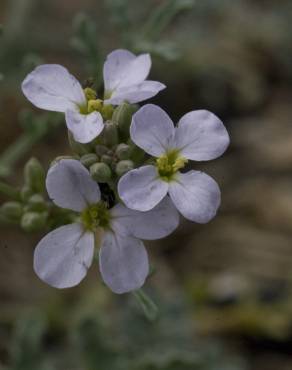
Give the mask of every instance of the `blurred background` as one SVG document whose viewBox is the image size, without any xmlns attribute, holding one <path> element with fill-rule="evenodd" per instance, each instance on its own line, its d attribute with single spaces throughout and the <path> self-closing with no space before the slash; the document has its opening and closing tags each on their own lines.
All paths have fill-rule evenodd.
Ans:
<svg viewBox="0 0 292 370">
<path fill-rule="evenodd" d="M 35 276 L 32 267 L 33 250 L 42 233 L 26 234 L 17 227 L 0 226 L 0 369 L 13 370 L 292 370 L 292 132 L 292 4 L 290 0 L 147 0 L 143 1 L 127 0 L 0 0 L 0 20 L 2 27 L 0 41 L 0 178 L 16 186 L 22 186 L 22 170 L 26 161 L 33 155 L 39 158 L 46 168 L 57 155 L 70 153 L 62 116 L 35 110 L 22 95 L 20 86 L 24 76 L 37 65 L 45 62 L 65 65 L 81 82 L 91 76 L 100 84 L 102 65 L 106 54 L 117 48 L 127 48 L 136 53 L 151 52 L 153 64 L 150 78 L 165 83 L 168 87 L 153 100 L 176 120 L 187 112 L 196 109 L 208 109 L 217 114 L 225 123 L 231 136 L 231 146 L 221 159 L 193 165 L 207 172 L 217 180 L 222 190 L 222 205 L 217 217 L 207 225 L 197 225 L 183 220 L 178 230 L 171 236 L 161 241 L 148 243 L 148 249 L 155 271 L 148 281 L 145 290 L 159 306 L 159 318 L 154 322 L 147 321 L 131 295 L 116 296 L 101 284 L 97 266 L 91 268 L 89 275 L 78 287 L 63 291 L 48 287 Z"/>
</svg>

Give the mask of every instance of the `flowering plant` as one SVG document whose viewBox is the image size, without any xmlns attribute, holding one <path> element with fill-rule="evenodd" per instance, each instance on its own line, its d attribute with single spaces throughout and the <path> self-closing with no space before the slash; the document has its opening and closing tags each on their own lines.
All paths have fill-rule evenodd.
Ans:
<svg viewBox="0 0 292 370">
<path fill-rule="evenodd" d="M 181 172 L 190 160 L 201 161 L 214 159 L 225 151 L 229 143 L 229 136 L 221 120 L 212 113 L 202 110 L 189 112 L 182 117 L 176 128 L 168 115 L 156 105 L 148 104 L 140 108 L 136 104 L 154 96 L 166 86 L 159 82 L 147 80 L 151 65 L 150 54 L 135 55 L 126 50 L 116 50 L 108 55 L 103 68 L 104 88 L 103 96 L 99 97 L 92 84 L 83 86 L 61 65 L 41 65 L 28 75 L 21 86 L 24 94 L 37 108 L 64 113 L 73 156 L 58 156 L 52 163 L 46 177 L 38 161 L 34 159 L 27 164 L 25 171 L 26 184 L 17 199 L 2 206 L 2 215 L 20 223 L 26 231 L 33 231 L 48 225 L 51 230 L 37 245 L 34 255 L 34 270 L 41 279 L 56 288 L 67 288 L 77 285 L 85 276 L 93 260 L 95 247 L 99 248 L 98 261 L 103 282 L 115 293 L 135 291 L 142 287 L 149 273 L 148 256 L 142 241 L 162 238 L 173 232 L 179 224 L 179 213 L 189 220 L 199 223 L 206 223 L 214 217 L 220 204 L 220 191 L 218 185 L 210 176 L 198 171 Z M 43 195 L 45 187 L 51 201 L 45 201 Z"/>
</svg>

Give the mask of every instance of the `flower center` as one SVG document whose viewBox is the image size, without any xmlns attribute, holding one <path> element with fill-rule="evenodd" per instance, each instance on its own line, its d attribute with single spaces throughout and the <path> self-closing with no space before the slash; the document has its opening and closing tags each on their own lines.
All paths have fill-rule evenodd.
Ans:
<svg viewBox="0 0 292 370">
<path fill-rule="evenodd" d="M 98 228 L 96 227 L 108 228 L 110 223 L 110 214 L 105 202 L 101 202 L 89 206 L 81 212 L 81 220 L 86 230 L 94 231 Z"/>
<path fill-rule="evenodd" d="M 88 87 L 84 89 L 85 96 L 87 101 L 85 105 L 79 106 L 79 112 L 84 115 L 87 115 L 95 111 L 100 112 L 104 120 L 111 120 L 114 109 L 112 105 L 104 105 L 103 101 L 101 99 L 97 99 L 97 95 L 95 91 Z"/>
<path fill-rule="evenodd" d="M 180 153 L 176 150 L 170 150 L 163 155 L 156 159 L 156 165 L 158 170 L 159 176 L 163 179 L 161 180 L 168 181 L 166 182 L 172 181 L 176 173 L 179 169 L 184 168 L 188 160 L 178 154 Z"/>
</svg>

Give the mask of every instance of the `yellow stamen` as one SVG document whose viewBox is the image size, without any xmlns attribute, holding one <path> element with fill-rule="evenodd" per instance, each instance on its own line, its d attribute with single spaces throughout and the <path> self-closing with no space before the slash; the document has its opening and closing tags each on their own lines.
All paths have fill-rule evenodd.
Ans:
<svg viewBox="0 0 292 370">
<path fill-rule="evenodd" d="M 96 93 L 92 88 L 88 87 L 84 89 L 84 91 L 87 101 L 91 100 L 95 100 L 97 98 L 97 94 Z"/>
<path fill-rule="evenodd" d="M 172 180 L 173 180 L 174 177 L 177 171 L 185 166 L 188 161 L 186 158 L 179 156 L 179 152 L 176 150 L 171 150 L 166 153 L 158 158 L 157 157 L 156 164 L 159 175 L 163 180 L 168 182 Z"/>
<path fill-rule="evenodd" d="M 103 106 L 103 103 L 101 99 L 97 99 L 93 100 L 89 100 L 87 106 L 88 113 L 91 113 L 95 111 L 101 111 Z"/>
</svg>

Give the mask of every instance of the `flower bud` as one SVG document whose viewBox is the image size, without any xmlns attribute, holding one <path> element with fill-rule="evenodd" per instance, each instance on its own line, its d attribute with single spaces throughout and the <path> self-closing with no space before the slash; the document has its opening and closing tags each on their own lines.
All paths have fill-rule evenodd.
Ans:
<svg viewBox="0 0 292 370">
<path fill-rule="evenodd" d="M 101 155 L 106 154 L 108 150 L 106 146 L 102 145 L 99 145 L 99 144 L 95 146 L 95 151 L 98 156 L 103 156 Z"/>
<path fill-rule="evenodd" d="M 21 203 L 14 201 L 10 201 L 3 204 L 0 209 L 1 215 L 2 215 L 9 221 L 19 221 L 22 215 L 22 207 Z"/>
<path fill-rule="evenodd" d="M 122 103 L 124 104 L 119 105 L 115 110 L 112 117 L 112 121 L 117 124 L 119 130 L 123 139 L 128 139 L 129 135 L 129 130 L 132 118 L 132 115 L 138 110 L 138 106 L 136 105 L 131 105 L 127 103 Z"/>
<path fill-rule="evenodd" d="M 20 192 L 21 200 L 25 202 L 29 199 L 29 197 L 33 195 L 34 191 L 32 190 L 30 186 L 26 185 L 24 185 L 21 190 Z"/>
<path fill-rule="evenodd" d="M 97 162 L 98 162 L 99 159 L 97 155 L 93 153 L 88 153 L 90 154 L 86 154 L 81 157 L 80 161 L 85 167 L 89 167 L 93 164 Z"/>
<path fill-rule="evenodd" d="M 101 160 L 101 162 L 105 163 L 110 166 L 112 165 L 113 161 L 112 157 L 110 155 L 106 154 L 104 155 L 102 155 Z"/>
<path fill-rule="evenodd" d="M 124 143 L 122 143 L 118 145 L 115 152 L 118 158 L 122 160 L 129 159 L 131 154 L 131 150 L 130 146 Z"/>
<path fill-rule="evenodd" d="M 40 194 L 33 194 L 28 200 L 27 206 L 26 210 L 40 212 L 45 211 L 47 208 L 47 206 L 43 196 Z"/>
<path fill-rule="evenodd" d="M 37 231 L 45 227 L 47 220 L 47 216 L 48 216 L 47 212 L 37 213 L 39 212 L 26 212 L 28 213 L 24 213 L 21 219 L 21 226 L 24 231 L 28 232 L 32 232 Z"/>
<path fill-rule="evenodd" d="M 111 179 L 111 175 L 112 175 L 110 167 L 105 163 L 96 163 L 91 166 L 90 167 L 90 173 L 92 177 L 96 182 L 100 182 L 102 183 L 107 182 Z"/>
<path fill-rule="evenodd" d="M 63 155 L 61 156 L 59 156 L 54 159 L 50 164 L 50 168 L 51 167 L 61 160 L 66 159 L 75 159 L 79 158 L 75 156 Z"/>
<path fill-rule="evenodd" d="M 131 158 L 137 166 L 138 165 L 142 164 L 143 161 L 145 157 L 145 153 L 142 149 L 137 146 L 130 140 L 129 141 L 129 145 L 131 149 Z"/>
<path fill-rule="evenodd" d="M 116 173 L 119 177 L 123 176 L 123 175 L 134 168 L 134 163 L 130 160 L 123 160 L 119 162 L 118 162 L 115 169 Z"/>
<path fill-rule="evenodd" d="M 105 120 L 109 120 L 111 119 L 113 115 L 114 109 L 112 105 L 104 105 L 101 110 L 102 115 Z"/>
<path fill-rule="evenodd" d="M 104 128 L 102 132 L 102 137 L 105 144 L 105 145 L 110 147 L 118 144 L 118 132 L 116 124 L 110 121 L 108 121 L 107 123 L 106 121 Z"/>
<path fill-rule="evenodd" d="M 73 152 L 79 155 L 80 156 L 90 153 L 90 152 L 92 148 L 92 144 L 82 144 L 75 141 L 72 133 L 68 130 L 68 138 L 69 144 Z"/>
<path fill-rule="evenodd" d="M 25 184 L 29 186 L 34 192 L 38 193 L 42 193 L 45 189 L 45 172 L 40 162 L 35 158 L 31 158 L 26 164 L 24 168 L 24 174 Z"/>
</svg>

